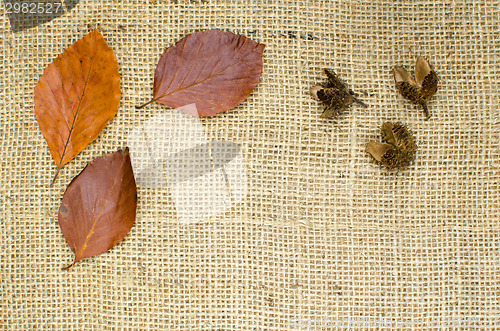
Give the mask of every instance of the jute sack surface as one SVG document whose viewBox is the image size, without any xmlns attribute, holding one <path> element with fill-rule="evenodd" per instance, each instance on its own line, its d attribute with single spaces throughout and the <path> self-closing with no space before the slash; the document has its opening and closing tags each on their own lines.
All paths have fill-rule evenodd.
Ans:
<svg viewBox="0 0 500 331">
<path fill-rule="evenodd" d="M 344 0 L 340 1 L 81 1 L 70 12 L 46 24 L 13 33 L 6 12 L 1 13 L 0 164 L 0 324 L 3 329 L 116 330 L 247 330 L 330 329 L 335 326 L 354 329 L 376 329 L 462 327 L 500 326 L 500 193 L 500 134 L 499 87 L 500 1 L 442 1 Z M 170 109 L 157 103 L 139 111 L 133 107 L 150 99 L 155 67 L 162 51 L 187 34 L 211 28 L 242 34 L 266 45 L 262 80 L 248 99 L 234 110 L 201 121 L 208 140 L 236 141 L 241 147 L 248 180 L 248 194 L 242 202 L 221 214 L 190 226 L 180 226 L 170 188 L 153 189 L 139 188 L 138 220 L 123 242 L 105 254 L 79 262 L 67 272 L 60 269 L 72 262 L 72 254 L 57 224 L 58 207 L 67 184 L 94 158 L 126 146 L 127 136 L 139 125 Z M 120 69 L 122 97 L 118 112 L 96 140 L 62 170 L 54 186 L 48 187 L 56 168 L 34 116 L 34 88 L 47 65 L 67 47 L 97 26 L 117 56 Z M 402 172 L 388 172 L 376 165 L 364 151 L 366 142 L 379 139 L 379 126 L 386 121 L 403 121 L 414 131 L 419 148 L 414 164 Z M 393 85 L 391 67 L 402 64 L 411 71 L 418 55 L 425 55 L 440 75 L 439 88 L 429 105 L 432 118 L 425 122 L 422 110 L 399 97 Z M 322 108 L 308 93 L 310 86 L 324 80 L 322 68 L 333 68 L 370 105 L 366 109 L 354 107 L 335 121 L 319 119 Z"/>
</svg>

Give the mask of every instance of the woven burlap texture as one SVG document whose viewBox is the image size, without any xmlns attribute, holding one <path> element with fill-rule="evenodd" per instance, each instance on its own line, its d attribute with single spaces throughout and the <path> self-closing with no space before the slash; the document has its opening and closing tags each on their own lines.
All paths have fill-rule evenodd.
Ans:
<svg viewBox="0 0 500 331">
<path fill-rule="evenodd" d="M 0 164 L 0 325 L 7 330 L 53 329 L 64 330 L 326 330 L 334 327 L 354 329 L 381 329 L 463 327 L 500 327 L 500 172 L 499 50 L 500 38 L 500 1 L 404 1 L 382 0 L 295 1 L 99 1 L 82 1 L 67 14 L 41 26 L 13 33 L 6 13 L 1 13 Z M 60 270 L 74 258 L 57 224 L 58 207 L 67 184 L 94 158 L 124 147 L 132 129 L 170 108 L 156 103 L 138 111 L 133 107 L 151 98 L 155 66 L 163 50 L 187 34 L 212 27 L 241 34 L 266 45 L 261 82 L 246 101 L 233 110 L 201 121 L 209 140 L 234 141 L 241 146 L 249 184 L 245 200 L 224 213 L 193 225 L 180 226 L 170 190 L 139 188 L 137 220 L 128 236 L 109 252 L 80 262 L 68 271 Z M 120 69 L 122 97 L 117 115 L 82 153 L 63 168 L 53 188 L 48 186 L 57 169 L 34 116 L 34 87 L 53 58 L 97 26 L 117 56 Z M 414 131 L 419 148 L 414 163 L 405 171 L 389 172 L 374 163 L 364 150 L 366 142 L 379 139 L 380 125 L 386 120 L 404 122 Z M 431 119 L 426 121 L 421 109 L 402 99 L 395 90 L 391 68 L 402 64 L 411 71 L 418 55 L 425 55 L 440 75 L 439 89 L 429 104 Z M 324 80 L 323 68 L 333 68 L 370 105 L 366 109 L 354 106 L 337 120 L 319 119 L 323 107 L 308 94 L 309 87 Z"/>
</svg>

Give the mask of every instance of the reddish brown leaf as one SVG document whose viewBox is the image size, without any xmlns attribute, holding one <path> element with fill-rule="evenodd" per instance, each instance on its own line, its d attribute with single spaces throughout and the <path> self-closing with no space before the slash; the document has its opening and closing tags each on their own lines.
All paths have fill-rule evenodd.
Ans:
<svg viewBox="0 0 500 331">
<path fill-rule="evenodd" d="M 100 32 L 94 30 L 68 48 L 53 61 L 46 69 L 35 88 L 35 115 L 57 166 L 57 171 L 53 183 L 60 169 L 77 155 L 91 142 L 95 140 L 108 121 L 114 117 L 118 108 L 120 97 L 120 79 L 116 57 L 112 50 L 107 45 Z"/>
<path fill-rule="evenodd" d="M 75 254 L 74 261 L 68 268 L 72 266 L 79 260 L 100 254 L 110 249 L 123 239 L 135 222 L 137 201 L 137 190 L 128 149 L 94 159 L 79 175 L 74 178 L 67 188 L 60 207 L 58 217 L 60 227 L 70 247 Z"/>
<path fill-rule="evenodd" d="M 197 116 L 210 116 L 233 108 L 245 100 L 258 83 L 262 72 L 262 55 L 265 46 L 243 36 L 217 30 L 210 30 L 194 33 L 186 36 L 163 53 L 156 68 L 154 83 L 153 99 L 147 103 L 136 108 L 141 108 L 154 101 L 164 104 L 173 108 L 195 103 L 198 111 Z"/>
</svg>

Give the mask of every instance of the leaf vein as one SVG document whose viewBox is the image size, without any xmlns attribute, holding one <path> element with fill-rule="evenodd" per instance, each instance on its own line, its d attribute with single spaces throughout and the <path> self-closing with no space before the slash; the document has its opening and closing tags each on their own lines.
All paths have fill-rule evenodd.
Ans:
<svg viewBox="0 0 500 331">
<path fill-rule="evenodd" d="M 94 34 L 93 53 L 87 76 L 85 80 L 84 87 L 82 91 L 82 94 L 79 101 L 70 130 L 68 136 L 68 138 L 63 149 L 60 162 L 59 163 L 58 168 L 61 168 L 62 164 L 68 144 L 71 139 L 72 132 L 76 122 L 81 104 L 86 91 L 87 85 L 90 78 L 92 68 L 96 54 L 96 37 Z"/>
</svg>

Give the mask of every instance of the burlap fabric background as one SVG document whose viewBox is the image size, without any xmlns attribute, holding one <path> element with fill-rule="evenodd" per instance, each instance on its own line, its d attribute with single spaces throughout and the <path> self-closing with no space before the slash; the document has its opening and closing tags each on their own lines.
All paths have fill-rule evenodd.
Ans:
<svg viewBox="0 0 500 331">
<path fill-rule="evenodd" d="M 1 58 L 0 119 L 1 128 L 0 325 L 7 330 L 49 329 L 70 330 L 175 330 L 247 330 L 330 329 L 334 327 L 373 329 L 461 327 L 500 328 L 500 242 L 499 194 L 500 138 L 499 85 L 500 1 L 404 1 L 380 0 L 228 2 L 220 1 L 101 1 L 82 1 L 68 14 L 44 25 L 13 34 L 5 11 L 0 17 Z M 262 81 L 243 105 L 222 115 L 201 120 L 209 139 L 233 141 L 241 144 L 249 181 L 249 192 L 245 201 L 225 213 L 195 225 L 179 226 L 170 190 L 139 189 L 138 220 L 125 240 L 107 253 L 82 261 L 68 271 L 61 271 L 73 258 L 57 223 L 57 211 L 67 183 L 93 158 L 125 146 L 127 136 L 137 125 L 169 109 L 156 103 L 138 112 L 133 106 L 150 99 L 155 66 L 163 50 L 190 32 L 215 28 L 242 34 L 266 45 Z M 117 56 L 120 68 L 122 97 L 118 114 L 91 145 L 62 170 L 54 187 L 48 187 L 56 168 L 34 116 L 34 87 L 48 64 L 67 47 L 97 26 Z M 379 126 L 387 120 L 406 122 L 415 132 L 419 148 L 415 164 L 403 172 L 389 173 L 372 162 L 364 150 L 367 141 L 379 139 Z M 390 70 L 396 64 L 412 69 L 417 55 L 426 55 L 440 76 L 439 90 L 429 105 L 432 118 L 425 122 L 423 112 L 397 95 Z M 371 107 L 364 109 L 356 107 L 336 121 L 319 119 L 322 107 L 308 95 L 309 86 L 323 80 L 322 67 L 334 68 Z"/>
</svg>

